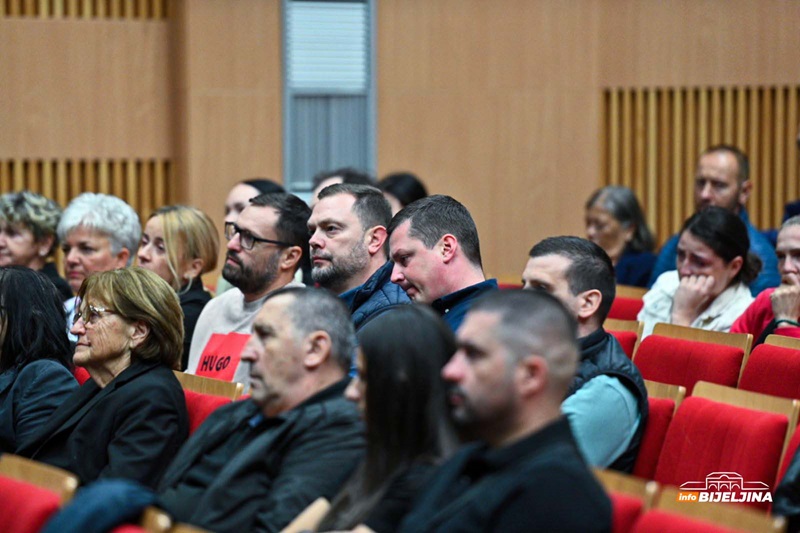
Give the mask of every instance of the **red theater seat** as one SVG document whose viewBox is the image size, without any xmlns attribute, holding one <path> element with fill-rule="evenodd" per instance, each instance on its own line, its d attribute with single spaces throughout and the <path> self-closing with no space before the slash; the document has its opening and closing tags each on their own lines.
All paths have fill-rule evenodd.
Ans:
<svg viewBox="0 0 800 533">
<path fill-rule="evenodd" d="M 81 367 L 75 367 L 73 373 L 73 374 L 80 385 L 82 385 L 91 378 L 88 372 L 85 368 Z"/>
<path fill-rule="evenodd" d="M 717 472 L 736 472 L 747 482 L 763 482 L 773 491 L 779 463 L 788 425 L 788 418 L 784 415 L 743 408 L 699 397 L 689 397 L 682 402 L 668 428 L 654 478 L 657 482 L 678 487 L 687 481 L 704 482 L 709 474 Z M 767 510 L 769 502 L 752 502 L 744 504 Z"/>
<path fill-rule="evenodd" d="M 631 532 L 636 521 L 642 513 L 644 508 L 644 503 L 642 499 L 614 491 L 610 491 L 609 495 L 612 505 L 612 533 L 627 533 Z"/>
<path fill-rule="evenodd" d="M 767 344 L 762 344 L 754 348 L 747 360 L 739 382 L 738 388 L 770 395 L 794 399 L 800 399 L 800 352 L 793 349 Z"/>
<path fill-rule="evenodd" d="M 686 387 L 687 395 L 691 395 L 695 384 L 699 380 L 735 387 L 737 383 L 744 355 L 743 348 L 654 335 L 650 335 L 640 343 L 634 361 L 644 379 Z"/>
<path fill-rule="evenodd" d="M 196 430 L 213 411 L 222 406 L 231 403 L 231 399 L 229 398 L 200 393 L 185 389 L 184 391 L 187 409 L 189 417 L 190 435 Z"/>
<path fill-rule="evenodd" d="M 0 530 L 4 533 L 36 533 L 40 531 L 49 518 L 58 510 L 60 503 L 60 494 L 22 481 L 0 476 Z"/>
<path fill-rule="evenodd" d="M 685 533 L 689 532 L 696 533 L 733 533 L 739 531 L 699 520 L 660 510 L 650 510 L 641 516 L 632 529 L 632 533 Z"/>
<path fill-rule="evenodd" d="M 648 417 L 635 465 L 632 473 L 636 476 L 648 479 L 653 479 L 669 425 L 672 420 L 675 409 L 675 400 L 670 398 L 660 398 L 648 397 L 649 409 Z"/>
<path fill-rule="evenodd" d="M 624 320 L 637 320 L 638 315 L 643 306 L 643 300 L 640 298 L 633 298 L 621 296 L 617 296 L 614 300 L 608 314 L 608 318 Z"/>
</svg>

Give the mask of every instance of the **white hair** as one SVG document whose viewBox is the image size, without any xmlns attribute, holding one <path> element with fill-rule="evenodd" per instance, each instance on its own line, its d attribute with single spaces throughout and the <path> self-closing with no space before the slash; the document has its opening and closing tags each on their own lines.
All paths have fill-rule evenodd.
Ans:
<svg viewBox="0 0 800 533">
<path fill-rule="evenodd" d="M 130 253 L 127 266 L 131 265 L 136 256 L 141 236 L 141 225 L 139 217 L 133 208 L 123 200 L 115 196 L 97 193 L 86 192 L 78 196 L 71 201 L 63 213 L 57 229 L 59 240 L 63 243 L 70 232 L 81 226 L 102 233 L 108 237 L 115 255 L 123 249 L 127 249 Z"/>
</svg>

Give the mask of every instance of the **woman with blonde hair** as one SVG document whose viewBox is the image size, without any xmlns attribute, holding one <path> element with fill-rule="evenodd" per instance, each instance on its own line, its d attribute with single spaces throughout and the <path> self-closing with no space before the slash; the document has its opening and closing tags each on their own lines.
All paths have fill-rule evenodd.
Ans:
<svg viewBox="0 0 800 533">
<path fill-rule="evenodd" d="M 63 402 L 36 434 L 19 446 L 15 453 L 74 472 L 84 484 L 100 478 L 120 478 L 133 480 L 154 488 L 175 454 L 188 436 L 188 418 L 183 390 L 172 370 L 178 366 L 183 339 L 182 313 L 175 291 L 155 274 L 137 266 L 91 274 L 80 287 L 72 332 L 78 338 L 72 362 L 87 370 L 91 378 Z"/>
<path fill-rule="evenodd" d="M 184 339 L 181 363 L 181 369 L 186 369 L 190 345 L 195 326 L 201 312 L 211 296 L 203 287 L 201 275 L 216 268 L 219 246 L 219 237 L 214 223 L 205 213 L 193 207 L 178 205 L 161 207 L 152 214 L 145 225 L 138 253 L 138 265 L 152 271 L 168 282 L 177 293 L 179 297 L 184 316 Z"/>
</svg>

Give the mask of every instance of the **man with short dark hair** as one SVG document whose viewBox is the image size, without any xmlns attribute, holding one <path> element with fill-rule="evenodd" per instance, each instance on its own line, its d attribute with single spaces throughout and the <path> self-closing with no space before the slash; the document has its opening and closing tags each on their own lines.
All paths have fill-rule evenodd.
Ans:
<svg viewBox="0 0 800 533">
<path fill-rule="evenodd" d="M 459 348 L 441 372 L 450 387 L 448 398 L 454 422 L 467 437 L 479 442 L 465 446 L 433 474 L 427 488 L 418 498 L 399 529 L 404 532 L 463 531 L 611 531 L 611 506 L 607 496 L 587 467 L 573 439 L 569 424 L 560 412 L 560 405 L 573 378 L 577 362 L 576 327 L 574 319 L 556 298 L 540 292 L 512 290 L 492 292 L 474 302 L 457 334 Z"/>
<path fill-rule="evenodd" d="M 410 302 L 401 287 L 391 282 L 392 263 L 387 260 L 386 242 L 387 238 L 386 228 L 391 220 L 390 206 L 380 190 L 371 186 L 351 184 L 334 184 L 323 189 L 308 221 L 309 238 L 312 266 L 312 278 L 319 286 L 332 290 L 348 305 L 357 330 L 374 315 L 388 308 Z"/>
<path fill-rule="evenodd" d="M 303 286 L 294 281 L 295 273 L 307 259 L 308 242 L 307 221 L 311 211 L 302 199 L 287 193 L 269 193 L 252 198 L 249 205 L 243 209 L 235 222 L 226 222 L 225 233 L 228 240 L 226 260 L 221 275 L 235 287 L 213 299 L 205 306 L 198 319 L 191 343 L 187 373 L 247 384 L 249 379 L 249 363 L 241 361 L 241 352 L 250 335 L 253 322 L 265 299 L 272 292 L 284 286 Z"/>
<path fill-rule="evenodd" d="M 253 324 L 253 333 L 241 355 L 250 367 L 251 400 L 236 402 L 215 411 L 186 443 L 166 472 L 159 487 L 159 504 L 177 519 L 214 531 L 279 531 L 318 497 L 332 499 L 363 455 L 363 428 L 355 407 L 344 398 L 346 375 L 355 346 L 355 335 L 346 309 L 338 299 L 321 289 L 295 287 L 283 289 L 268 295 Z"/>
<path fill-rule="evenodd" d="M 699 157 L 696 170 L 694 194 L 695 213 L 710 206 L 722 207 L 738 215 L 746 225 L 750 241 L 750 251 L 762 260 L 762 269 L 758 276 L 750 285 L 751 294 L 755 296 L 767 288 L 779 286 L 780 280 L 774 248 L 761 232 L 752 226 L 745 206 L 754 186 L 749 175 L 749 162 L 747 156 L 735 146 L 722 144 L 708 148 Z M 660 275 L 666 272 L 676 270 L 676 263 L 679 234 L 674 234 L 664 245 L 659 254 L 648 285 L 653 286 Z"/>
<path fill-rule="evenodd" d="M 477 229 L 468 209 L 450 196 L 434 195 L 413 202 L 396 214 L 389 226 L 390 257 L 394 263 L 391 280 L 403 288 L 412 301 L 430 304 L 443 318 L 454 331 L 458 329 L 467 311 L 474 300 L 488 291 L 496 290 L 498 286 L 496 279 L 486 280 L 483 271 Z"/>
<path fill-rule="evenodd" d="M 555 296 L 569 309 L 578 321 L 578 339 L 581 355 L 577 373 L 562 404 L 562 410 L 569 420 L 578 443 L 589 463 L 599 467 L 609 467 L 631 473 L 637 455 L 648 413 L 647 393 L 640 373 L 623 351 L 617 340 L 602 328 L 615 296 L 615 277 L 611 260 L 602 248 L 588 240 L 576 237 L 563 236 L 548 238 L 534 245 L 522 276 L 525 288 L 542 290 Z"/>
</svg>

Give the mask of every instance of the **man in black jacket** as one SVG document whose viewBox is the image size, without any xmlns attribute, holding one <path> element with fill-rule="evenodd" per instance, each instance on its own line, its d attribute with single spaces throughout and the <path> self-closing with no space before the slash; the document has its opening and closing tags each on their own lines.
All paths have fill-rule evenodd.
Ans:
<svg viewBox="0 0 800 533">
<path fill-rule="evenodd" d="M 347 311 L 338 299 L 321 289 L 292 288 L 277 291 L 266 300 L 254 323 L 253 334 L 241 357 L 251 362 L 251 399 L 226 406 L 213 413 L 183 447 L 165 474 L 159 487 L 158 503 L 175 518 L 214 531 L 272 531 L 281 529 L 318 497 L 332 498 L 363 454 L 363 427 L 354 406 L 343 397 L 355 337 Z"/>
<path fill-rule="evenodd" d="M 426 489 L 416 500 L 400 529 L 404 533 L 436 532 L 440 531 L 483 532 L 494 531 L 506 533 L 535 531 L 590 532 L 611 531 L 611 504 L 581 456 L 567 421 L 560 413 L 560 404 L 575 372 L 578 357 L 575 320 L 557 299 L 547 294 L 517 290 L 513 291 L 492 291 L 474 302 L 457 334 L 459 348 L 442 370 L 442 376 L 450 386 L 448 397 L 453 420 L 468 439 L 477 441 L 464 447 L 433 473 Z"/>
<path fill-rule="evenodd" d="M 562 411 L 566 414 L 579 445 L 589 463 L 595 466 L 631 472 L 637 455 L 648 413 L 647 393 L 640 373 L 628 358 L 615 338 L 602 328 L 615 296 L 615 277 L 612 263 L 605 251 L 593 242 L 577 237 L 563 236 L 546 239 L 534 245 L 522 276 L 525 288 L 542 290 L 556 296 L 574 315 L 578 322 L 578 332 L 581 357 L 577 373 L 562 405 Z"/>
<path fill-rule="evenodd" d="M 379 189 L 366 185 L 345 183 L 332 185 L 322 189 L 308 221 L 310 254 L 312 263 L 312 279 L 321 286 L 335 292 L 349 306 L 356 331 L 372 317 L 386 308 L 411 302 L 404 290 L 390 280 L 393 264 L 387 261 L 387 227 L 391 219 L 391 207 Z"/>
</svg>

